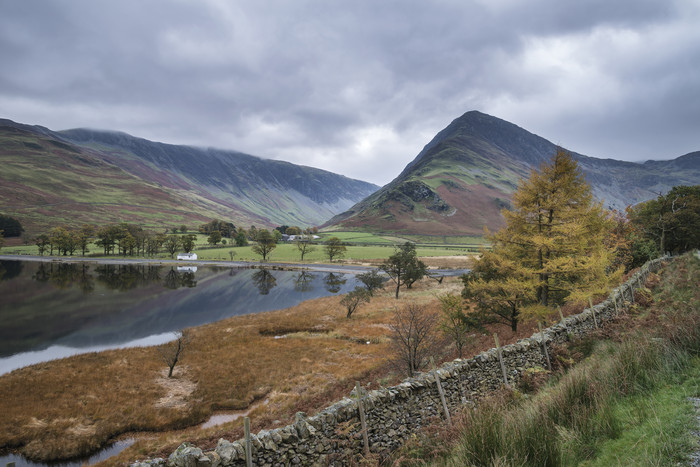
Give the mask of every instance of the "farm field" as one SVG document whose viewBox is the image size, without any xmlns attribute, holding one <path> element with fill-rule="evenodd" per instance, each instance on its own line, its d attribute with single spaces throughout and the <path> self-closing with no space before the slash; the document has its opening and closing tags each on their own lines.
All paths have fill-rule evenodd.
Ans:
<svg viewBox="0 0 700 467">
<path fill-rule="evenodd" d="M 369 261 L 373 264 L 387 258 L 394 253 L 394 247 L 414 239 L 380 236 L 376 234 L 356 232 L 333 232 L 322 234 L 317 243 L 313 245 L 313 251 L 306 253 L 303 263 L 328 263 L 328 258 L 324 251 L 323 242 L 331 237 L 336 236 L 345 243 L 349 243 L 343 258 L 335 261 L 340 263 Z M 261 261 L 261 257 L 253 252 L 252 245 L 238 247 L 227 245 L 210 246 L 207 242 L 207 235 L 197 234 L 195 252 L 201 260 Z M 478 243 L 441 245 L 416 243 L 416 250 L 419 257 L 464 257 L 465 259 L 479 252 Z M 301 263 L 299 251 L 294 243 L 280 242 L 269 256 L 268 263 Z M 34 245 L 20 245 L 15 241 L 1 249 L 0 254 L 19 255 L 39 255 L 38 247 Z M 101 247 L 91 244 L 87 256 L 95 258 L 103 257 Z M 154 258 L 170 259 L 170 254 L 162 252 Z M 81 254 L 77 251 L 73 256 L 77 257 Z M 465 239 L 474 237 L 461 237 Z"/>
</svg>

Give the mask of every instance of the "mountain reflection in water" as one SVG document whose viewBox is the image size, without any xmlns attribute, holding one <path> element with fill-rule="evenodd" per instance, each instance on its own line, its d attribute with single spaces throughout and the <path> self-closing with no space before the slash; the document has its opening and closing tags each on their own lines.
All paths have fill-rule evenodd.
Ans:
<svg viewBox="0 0 700 467">
<path fill-rule="evenodd" d="M 155 345 L 172 339 L 172 333 L 181 329 L 220 320 L 228 317 L 294 306 L 302 301 L 352 290 L 357 282 L 352 274 L 312 273 L 308 271 L 273 271 L 265 269 L 235 269 L 208 267 L 186 268 L 140 265 L 98 265 L 82 263 L 45 263 L 10 261 L 0 261 L 0 319 L 4 323 L 0 330 L 0 375 L 22 366 L 68 355 L 112 348 L 140 345 Z"/>
</svg>

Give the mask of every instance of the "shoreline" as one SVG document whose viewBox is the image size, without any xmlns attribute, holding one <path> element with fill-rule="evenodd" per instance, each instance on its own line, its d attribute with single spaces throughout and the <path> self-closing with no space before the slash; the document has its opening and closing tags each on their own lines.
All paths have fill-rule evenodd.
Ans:
<svg viewBox="0 0 700 467">
<path fill-rule="evenodd" d="M 0 254 L 0 261 L 24 261 L 54 263 L 81 263 L 111 265 L 136 265 L 218 267 L 236 269 L 265 269 L 298 271 L 302 270 L 331 273 L 346 273 L 355 274 L 379 270 L 377 266 L 363 265 L 316 263 L 286 263 L 214 260 L 184 260 L 140 258 L 116 258 L 94 257 L 19 255 L 6 255 Z M 429 276 L 434 275 L 451 276 L 460 275 L 469 271 L 468 268 L 449 269 L 445 268 L 429 269 Z"/>
<path fill-rule="evenodd" d="M 6 255 L 0 254 L 0 260 L 13 261 L 24 261 L 54 263 L 81 263 L 115 265 L 123 264 L 161 266 L 177 266 L 220 267 L 236 269 L 273 269 L 294 270 L 309 270 L 321 272 L 336 272 L 359 273 L 370 271 L 377 268 L 371 266 L 349 265 L 345 264 L 303 263 L 284 263 L 216 260 L 186 260 L 139 258 L 116 258 L 94 257 L 59 256 L 15 255 Z"/>
</svg>

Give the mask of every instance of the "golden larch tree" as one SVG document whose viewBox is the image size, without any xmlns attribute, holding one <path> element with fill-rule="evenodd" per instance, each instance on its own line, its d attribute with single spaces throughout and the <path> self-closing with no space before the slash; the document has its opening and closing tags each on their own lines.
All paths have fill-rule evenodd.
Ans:
<svg viewBox="0 0 700 467">
<path fill-rule="evenodd" d="M 531 172 L 529 179 L 523 180 L 513 198 L 513 210 L 503 210 L 506 226 L 488 237 L 492 245 L 492 251 L 484 255 L 475 267 L 471 278 L 465 278 L 465 297 L 474 299 L 481 311 L 493 311 L 494 306 L 503 311 L 503 306 L 508 305 L 515 317 L 534 317 L 548 314 L 554 306 L 566 300 L 581 301 L 591 296 L 606 293 L 610 283 L 622 270 L 610 271 L 613 253 L 605 244 L 605 238 L 613 226 L 601 203 L 594 203 L 590 186 L 586 181 L 576 161 L 569 152 L 559 148 L 552 159 Z M 511 322 L 511 326 L 514 331 L 517 323 Z"/>
</svg>

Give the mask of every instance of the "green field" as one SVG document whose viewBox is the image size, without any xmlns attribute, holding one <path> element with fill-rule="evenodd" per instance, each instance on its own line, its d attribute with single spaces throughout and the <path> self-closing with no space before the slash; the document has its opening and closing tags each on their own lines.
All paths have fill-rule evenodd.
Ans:
<svg viewBox="0 0 700 467">
<path fill-rule="evenodd" d="M 471 248 L 478 250 L 481 246 L 485 244 L 485 240 L 483 236 L 456 236 L 424 235 L 400 234 L 402 235 L 352 231 L 324 231 L 320 233 L 321 241 L 331 237 L 338 237 L 344 242 L 355 244 L 383 244 L 398 245 L 408 241 L 421 245 L 428 246 L 453 246 Z"/>
<path fill-rule="evenodd" d="M 368 233 L 352 232 L 333 232 L 324 234 L 317 244 L 313 245 L 315 251 L 305 254 L 304 263 L 323 262 L 329 262 L 324 250 L 323 240 L 335 236 L 348 243 L 346 252 L 342 260 L 354 260 L 385 259 L 394 253 L 395 247 L 409 240 L 408 238 L 391 237 Z M 194 252 L 197 253 L 199 259 L 208 260 L 260 261 L 261 257 L 253 252 L 251 245 L 243 247 L 234 247 L 226 245 L 220 245 L 213 247 L 207 243 L 207 236 L 199 234 Z M 416 253 L 422 257 L 445 256 L 456 256 L 472 254 L 478 251 L 477 243 L 467 244 L 454 244 L 446 245 L 417 243 Z M 295 244 L 280 242 L 269 256 L 269 262 L 300 262 L 300 254 Z M 38 248 L 33 244 L 23 246 L 7 246 L 0 250 L 1 254 L 38 255 Z M 102 248 L 92 244 L 89 248 L 88 257 L 102 257 Z M 156 258 L 169 259 L 169 254 L 161 253 Z M 75 252 L 74 256 L 80 256 L 80 252 Z"/>
</svg>

